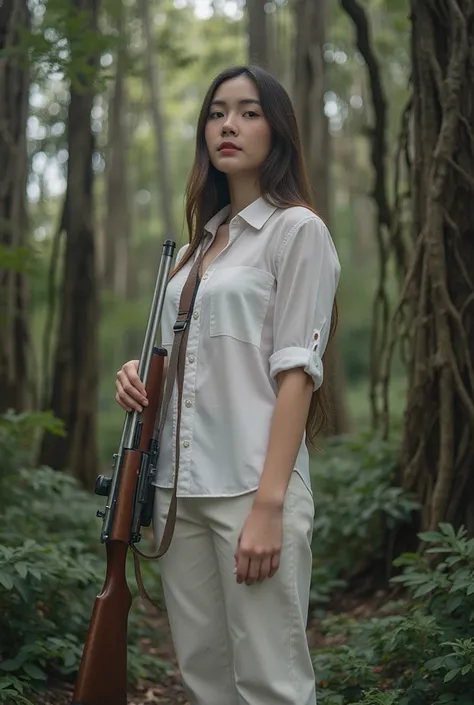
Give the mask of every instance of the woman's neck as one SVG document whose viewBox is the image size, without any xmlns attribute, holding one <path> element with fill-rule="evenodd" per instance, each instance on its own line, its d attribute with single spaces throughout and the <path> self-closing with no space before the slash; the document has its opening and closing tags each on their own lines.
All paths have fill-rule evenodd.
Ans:
<svg viewBox="0 0 474 705">
<path fill-rule="evenodd" d="M 229 220 L 232 218 L 261 196 L 260 186 L 257 178 L 253 179 L 243 175 L 239 177 L 228 177 L 229 188 L 231 203 L 231 208 L 229 216 Z"/>
</svg>

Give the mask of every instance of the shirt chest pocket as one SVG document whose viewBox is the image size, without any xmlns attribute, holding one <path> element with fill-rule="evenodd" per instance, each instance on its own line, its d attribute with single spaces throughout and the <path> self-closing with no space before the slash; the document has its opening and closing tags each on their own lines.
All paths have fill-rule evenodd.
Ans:
<svg viewBox="0 0 474 705">
<path fill-rule="evenodd" d="M 210 296 L 210 337 L 228 336 L 249 344 L 260 346 L 262 330 L 267 311 L 274 282 L 274 277 L 269 273 L 249 266 L 234 266 L 216 270 L 213 274 L 209 292 Z"/>
</svg>

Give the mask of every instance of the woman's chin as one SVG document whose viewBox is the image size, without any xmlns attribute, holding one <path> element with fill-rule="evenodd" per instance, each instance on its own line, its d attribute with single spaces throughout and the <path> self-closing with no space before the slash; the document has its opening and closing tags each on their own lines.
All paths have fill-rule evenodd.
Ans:
<svg viewBox="0 0 474 705">
<path fill-rule="evenodd" d="M 214 164 L 215 168 L 222 173 L 226 175 L 231 176 L 242 174 L 249 172 L 249 166 L 237 161 L 231 158 L 229 159 L 223 159 Z"/>
</svg>

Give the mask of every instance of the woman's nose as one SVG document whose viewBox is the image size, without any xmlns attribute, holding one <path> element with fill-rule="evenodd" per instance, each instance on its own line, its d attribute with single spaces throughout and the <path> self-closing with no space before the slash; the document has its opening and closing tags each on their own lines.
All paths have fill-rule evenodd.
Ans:
<svg viewBox="0 0 474 705">
<path fill-rule="evenodd" d="M 227 119 L 222 126 L 222 131 L 223 135 L 234 134 L 234 136 L 237 132 L 237 129 L 235 124 L 233 120 Z"/>
</svg>

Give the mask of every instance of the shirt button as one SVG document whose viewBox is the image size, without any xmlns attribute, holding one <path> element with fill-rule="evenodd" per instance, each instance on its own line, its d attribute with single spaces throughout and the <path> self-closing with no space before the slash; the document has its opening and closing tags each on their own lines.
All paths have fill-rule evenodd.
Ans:
<svg viewBox="0 0 474 705">
<path fill-rule="evenodd" d="M 209 275 L 207 274 L 209 273 L 205 273 L 202 278 L 203 280 L 207 279 Z"/>
<path fill-rule="evenodd" d="M 188 407 L 188 408 L 192 406 L 192 401 L 189 399 L 188 398 L 185 402 L 186 407 Z"/>
<path fill-rule="evenodd" d="M 195 311 L 193 315 L 194 319 L 198 319 L 199 317 L 199 312 L 197 311 Z"/>
<path fill-rule="evenodd" d="M 193 363 L 195 359 L 193 355 L 189 355 L 188 357 L 188 361 L 191 363 Z"/>
<path fill-rule="evenodd" d="M 189 441 L 185 440 L 184 442 L 183 440 L 183 447 L 187 448 L 188 446 L 189 448 Z"/>
</svg>

